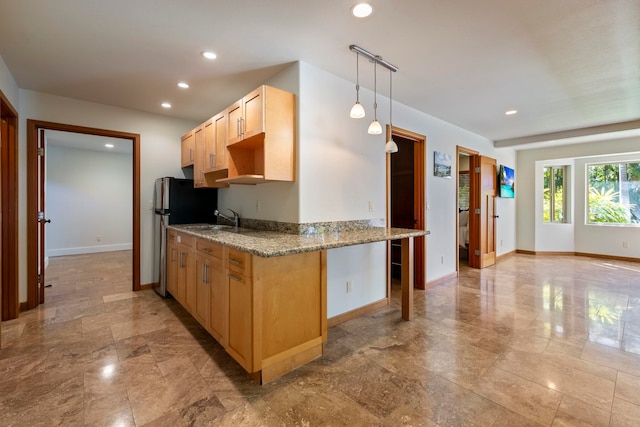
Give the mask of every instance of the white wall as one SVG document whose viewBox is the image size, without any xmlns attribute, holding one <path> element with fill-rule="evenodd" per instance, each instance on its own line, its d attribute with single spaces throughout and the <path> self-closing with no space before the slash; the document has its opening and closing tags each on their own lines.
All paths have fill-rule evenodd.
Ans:
<svg viewBox="0 0 640 427">
<path fill-rule="evenodd" d="M 46 228 L 46 256 L 56 256 L 132 249 L 132 154 L 112 153 L 62 147 L 48 145 L 46 152 L 46 188 L 45 217 L 52 221 Z"/>
<path fill-rule="evenodd" d="M 7 67 L 2 57 L 0 55 L 0 89 L 16 111 L 18 111 L 19 107 L 19 88 L 10 72 Z"/>
<path fill-rule="evenodd" d="M 519 195 L 517 207 L 517 248 L 521 250 L 536 251 L 563 251 L 640 258 L 640 245 L 632 243 L 640 240 L 640 227 L 630 227 L 606 225 L 587 225 L 585 219 L 586 208 L 585 163 L 601 161 L 615 161 L 625 159 L 637 160 L 640 155 L 627 156 L 628 153 L 637 153 L 640 146 L 640 136 L 602 141 L 517 151 L 517 169 L 520 175 L 528 178 L 519 180 L 516 188 Z M 573 162 L 573 167 L 571 188 L 572 210 L 571 224 L 554 226 L 542 223 L 542 167 L 546 164 L 569 164 Z M 629 241 L 629 248 L 622 248 L 622 241 Z"/>
<path fill-rule="evenodd" d="M 27 301 L 26 275 L 26 119 L 32 119 L 120 131 L 140 134 L 141 138 L 140 144 L 141 234 L 141 284 L 151 283 L 153 279 L 153 212 L 151 208 L 155 178 L 163 176 L 184 176 L 180 167 L 180 139 L 183 134 L 195 127 L 199 123 L 174 118 L 88 102 L 20 89 L 19 100 L 19 213 L 20 301 Z"/>
</svg>

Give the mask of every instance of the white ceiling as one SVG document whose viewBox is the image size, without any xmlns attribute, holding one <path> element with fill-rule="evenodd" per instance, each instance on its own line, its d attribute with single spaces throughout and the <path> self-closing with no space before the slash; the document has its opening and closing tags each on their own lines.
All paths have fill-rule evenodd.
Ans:
<svg viewBox="0 0 640 427">
<path fill-rule="evenodd" d="M 349 14 L 355 0 L 327 0 L 320 2 L 293 0 L 256 1 L 174 0 L 0 0 L 0 54 L 20 87 L 68 97 L 201 121 L 222 109 L 293 61 L 304 61 L 350 81 L 355 81 L 355 55 L 347 47 L 354 43 L 382 57 L 400 68 L 394 77 L 394 100 L 507 145 L 522 143 L 522 137 L 630 121 L 623 129 L 636 128 L 640 117 L 640 0 L 547 0 L 525 1 L 503 0 L 373 0 L 374 15 L 360 21 Z M 366 61 L 361 61 L 361 86 L 372 89 L 374 79 Z M 208 48 L 218 53 L 218 60 L 206 63 L 198 54 Z M 188 91 L 175 87 L 180 79 L 192 84 Z M 169 111 L 160 108 L 161 101 L 169 101 L 175 106 Z M 506 117 L 503 112 L 514 107 L 520 113 Z M 379 92 L 387 96 L 386 78 Z M 351 105 L 336 105 L 347 113 Z"/>
</svg>

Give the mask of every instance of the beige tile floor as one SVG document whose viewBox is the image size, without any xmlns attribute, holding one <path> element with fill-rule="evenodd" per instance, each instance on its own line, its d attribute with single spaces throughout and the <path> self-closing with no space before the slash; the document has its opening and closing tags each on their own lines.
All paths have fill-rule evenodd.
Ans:
<svg viewBox="0 0 640 427">
<path fill-rule="evenodd" d="M 203 426 L 207 425 L 260 426 L 401 426 L 509 426 L 550 425 L 640 426 L 640 264 L 578 257 L 538 257 L 517 254 L 482 272 L 464 267 L 459 278 L 415 293 L 416 320 L 401 322 L 395 288 L 392 305 L 330 329 L 324 357 L 263 387 L 256 384 L 174 300 L 163 300 L 150 291 L 130 293 L 130 256 L 129 252 L 53 258 L 47 273 L 49 287 L 46 304 L 2 324 L 2 348 L 0 352 L 0 426 L 98 425 L 103 426 Z"/>
</svg>

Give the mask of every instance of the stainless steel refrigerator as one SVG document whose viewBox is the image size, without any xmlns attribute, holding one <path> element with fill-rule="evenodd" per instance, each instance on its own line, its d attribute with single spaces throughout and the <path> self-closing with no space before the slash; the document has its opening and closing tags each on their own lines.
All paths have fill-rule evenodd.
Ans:
<svg viewBox="0 0 640 427">
<path fill-rule="evenodd" d="M 176 224 L 207 223 L 216 223 L 214 212 L 217 208 L 217 189 L 195 188 L 193 180 L 168 177 L 156 179 L 154 194 L 154 210 L 155 214 L 154 229 L 154 270 L 155 274 L 154 281 L 154 290 L 160 295 L 167 298 L 166 249 L 166 226 Z"/>
</svg>

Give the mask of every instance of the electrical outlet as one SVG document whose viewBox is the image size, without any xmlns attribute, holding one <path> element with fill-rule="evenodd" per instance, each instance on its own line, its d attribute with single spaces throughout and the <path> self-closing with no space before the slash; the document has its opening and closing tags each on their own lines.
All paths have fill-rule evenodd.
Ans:
<svg viewBox="0 0 640 427">
<path fill-rule="evenodd" d="M 372 201 L 370 200 L 368 203 L 368 208 L 369 212 L 373 212 L 374 210 L 374 205 Z"/>
<path fill-rule="evenodd" d="M 352 285 L 351 281 L 347 281 L 346 284 L 346 293 L 350 293 L 352 290 Z"/>
<path fill-rule="evenodd" d="M 102 240 L 102 236 L 101 235 L 97 235 L 96 237 L 96 241 L 98 241 L 98 242 Z"/>
<path fill-rule="evenodd" d="M 444 264 L 444 256 L 441 256 L 441 264 Z"/>
<path fill-rule="evenodd" d="M 258 200 L 256 202 L 256 210 L 257 212 L 261 212 L 262 211 L 261 202 L 262 201 Z"/>
<path fill-rule="evenodd" d="M 629 245 L 628 241 L 623 241 L 622 244 L 623 248 L 628 248 L 629 246 Z"/>
<path fill-rule="evenodd" d="M 501 248 L 503 245 L 503 241 L 501 238 L 500 243 Z"/>
</svg>

